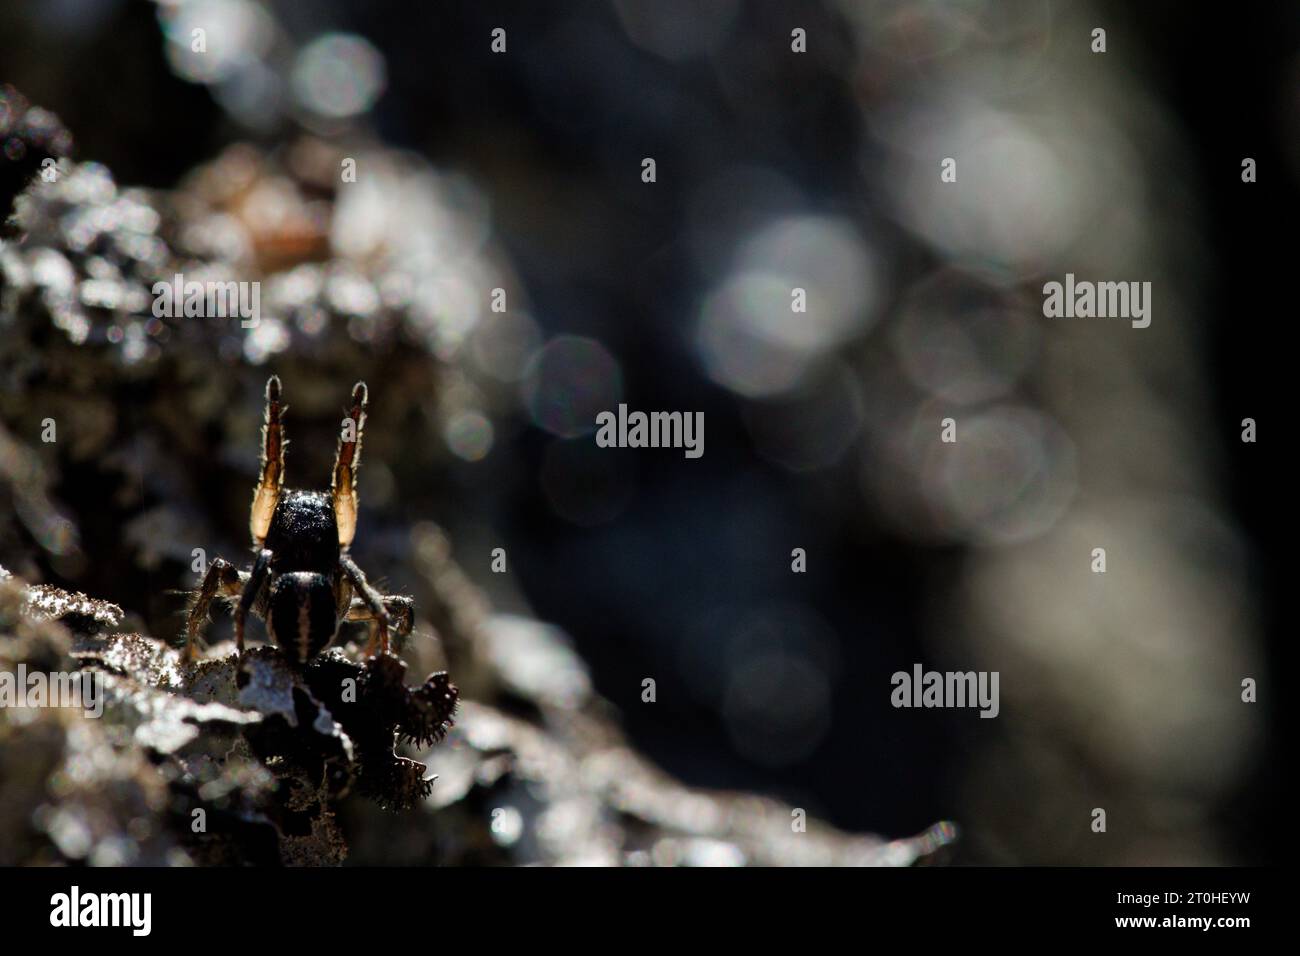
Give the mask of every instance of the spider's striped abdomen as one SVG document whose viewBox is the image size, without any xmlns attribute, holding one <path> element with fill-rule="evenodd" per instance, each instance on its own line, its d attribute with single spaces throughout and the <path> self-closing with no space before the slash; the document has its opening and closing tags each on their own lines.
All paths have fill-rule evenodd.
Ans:
<svg viewBox="0 0 1300 956">
<path fill-rule="evenodd" d="M 338 618 L 335 593 L 327 576 L 312 572 L 287 572 L 276 576 L 271 580 L 266 619 L 268 632 L 276 644 L 301 663 L 310 661 L 333 641 L 338 627 Z"/>
</svg>

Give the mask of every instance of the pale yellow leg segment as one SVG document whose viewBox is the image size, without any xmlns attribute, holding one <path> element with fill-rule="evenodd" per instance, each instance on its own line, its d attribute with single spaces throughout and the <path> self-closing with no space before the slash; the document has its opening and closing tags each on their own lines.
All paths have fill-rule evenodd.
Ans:
<svg viewBox="0 0 1300 956">
<path fill-rule="evenodd" d="M 340 547 L 346 549 L 351 545 L 356 530 L 358 507 L 358 497 L 356 487 L 356 473 L 359 468 L 362 438 L 369 392 L 364 382 L 358 382 L 353 389 L 349 417 L 343 421 L 334 469 L 331 489 Z"/>
<path fill-rule="evenodd" d="M 287 446 L 282 423 L 284 408 L 281 403 L 281 385 L 277 376 L 272 375 L 266 384 L 266 402 L 261 471 L 250 514 L 250 529 L 255 546 L 260 549 L 265 541 L 280 495 L 284 478 L 284 451 Z"/>
</svg>

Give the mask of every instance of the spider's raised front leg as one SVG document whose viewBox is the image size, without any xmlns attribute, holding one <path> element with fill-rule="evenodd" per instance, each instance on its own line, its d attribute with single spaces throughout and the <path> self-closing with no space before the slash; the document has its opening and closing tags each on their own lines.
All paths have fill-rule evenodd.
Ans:
<svg viewBox="0 0 1300 956">
<path fill-rule="evenodd" d="M 366 656 L 387 653 L 389 648 L 388 637 L 388 627 L 390 616 L 382 595 L 369 583 L 364 574 L 351 557 L 345 553 L 340 555 L 339 562 L 341 568 L 356 592 L 360 594 L 360 599 L 369 612 L 370 618 L 373 622 L 372 637 L 366 651 Z"/>
<path fill-rule="evenodd" d="M 368 391 L 364 382 L 357 382 L 353 389 L 349 417 L 343 420 L 331 485 L 332 502 L 337 523 L 339 547 L 344 550 L 351 546 L 355 533 L 358 509 L 358 497 L 356 487 L 356 473 L 360 463 L 361 445 L 368 401 Z"/>
<path fill-rule="evenodd" d="M 386 611 L 395 636 L 403 639 L 412 632 L 414 619 L 414 602 L 410 597 L 399 595 L 381 595 L 381 601 Z M 365 656 L 373 656 L 378 646 L 377 623 L 375 615 L 366 599 L 354 596 L 344 620 L 356 622 L 370 622 L 370 639 L 365 651 Z"/>
<path fill-rule="evenodd" d="M 261 466 L 259 480 L 250 512 L 250 530 L 255 547 L 261 548 L 267 535 L 282 489 L 284 477 L 284 451 L 287 445 L 282 424 L 281 384 L 277 376 L 273 375 L 267 381 L 265 394 L 266 400 Z"/>
<path fill-rule="evenodd" d="M 244 576 L 231 563 L 220 557 L 215 557 L 211 563 L 202 582 L 196 599 L 189 613 L 186 632 L 186 641 L 183 657 L 185 661 L 193 661 L 198 632 L 209 611 L 212 600 L 216 597 L 234 598 L 240 594 Z"/>
</svg>

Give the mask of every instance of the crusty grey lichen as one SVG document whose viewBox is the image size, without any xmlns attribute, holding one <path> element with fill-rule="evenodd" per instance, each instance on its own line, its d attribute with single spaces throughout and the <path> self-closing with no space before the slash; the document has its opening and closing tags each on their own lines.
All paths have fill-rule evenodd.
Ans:
<svg viewBox="0 0 1300 956">
<path fill-rule="evenodd" d="M 141 747 L 111 719 L 87 719 L 78 711 L 65 708 L 5 708 L 0 713 L 0 865 L 84 862 L 96 865 L 144 864 L 149 865 L 185 864 L 192 860 L 177 841 L 168 820 L 172 796 L 166 780 Z M 28 588 L 14 578 L 0 579 L 0 673 L 18 674 L 20 666 L 46 674 L 76 670 L 72 652 L 74 634 L 54 616 L 34 611 Z"/>
<path fill-rule="evenodd" d="M 703 792 L 679 785 L 633 751 L 590 696 L 536 699 L 541 722 L 521 719 L 482 703 L 462 703 L 451 726 L 402 728 L 403 710 L 422 695 L 402 682 L 406 666 L 392 657 L 361 665 L 334 651 L 298 674 L 272 646 L 253 647 L 240 662 L 228 654 L 185 665 L 175 650 L 137 633 L 96 634 L 88 624 L 113 606 L 42 587 L 46 607 L 81 608 L 62 617 L 35 610 L 32 589 L 12 577 L 0 583 L 0 669 L 77 670 L 102 674 L 105 708 L 99 720 L 65 708 L 0 712 L 0 801 L 23 812 L 0 814 L 0 864 L 81 861 L 109 864 L 244 863 L 330 866 L 352 856 L 371 863 L 517 863 L 631 865 L 910 865 L 952 838 L 947 827 L 904 841 L 843 834 L 813 819 L 798 829 L 795 809 L 754 795 Z M 348 677 L 358 682 L 353 712 L 336 694 L 330 701 L 341 720 L 317 696 L 333 695 Z M 392 753 L 394 736 L 426 742 L 408 758 Z M 541 627 L 528 640 L 549 640 Z M 514 681 L 511 694 L 528 693 Z"/>
<path fill-rule="evenodd" d="M 330 864 L 343 861 L 346 846 L 334 820 L 334 805 L 358 780 L 384 806 L 408 807 L 428 794 L 423 765 L 392 753 L 395 733 L 432 742 L 446 733 L 456 701 L 454 688 L 442 681 L 441 707 L 426 717 L 421 690 L 403 685 L 404 665 L 392 658 L 355 665 L 340 656 L 324 657 L 300 674 L 271 646 L 254 647 L 237 664 L 233 656 L 186 665 L 176 651 L 138 633 L 97 634 L 93 621 L 121 619 L 113 605 L 8 578 L 0 586 L 0 671 L 92 674 L 102 697 L 102 713 L 73 708 L 7 708 L 0 713 L 6 769 L 0 794 L 33 807 L 18 819 L 49 820 L 45 834 L 64 857 L 112 862 L 265 862 Z M 96 792 L 121 793 L 123 777 L 144 792 L 130 803 L 148 805 L 161 818 L 116 819 L 116 806 L 95 807 Z M 171 834 L 163 858 L 138 859 L 129 834 L 147 827 Z M 354 711 L 341 704 L 339 672 L 350 676 L 359 689 Z M 351 736 L 315 695 L 324 692 L 348 725 Z M 64 776 L 85 784 L 69 792 L 70 803 L 59 799 Z M 40 836 L 26 833 L 5 846 L 31 846 Z M 83 813 L 101 824 L 98 829 L 74 825 Z M 40 852 L 0 862 L 39 862 Z M 327 669 L 335 672 L 323 681 L 315 679 Z M 62 736 L 68 741 L 61 752 L 55 744 Z M 250 841 L 249 828 L 262 833 Z"/>
</svg>

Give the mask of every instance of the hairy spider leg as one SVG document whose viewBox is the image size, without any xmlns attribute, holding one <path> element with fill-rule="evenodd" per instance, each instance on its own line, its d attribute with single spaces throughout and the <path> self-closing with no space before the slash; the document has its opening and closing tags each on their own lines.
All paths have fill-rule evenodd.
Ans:
<svg viewBox="0 0 1300 956">
<path fill-rule="evenodd" d="M 389 648 L 388 635 L 389 613 L 385 605 L 384 598 L 368 581 L 364 574 L 349 555 L 343 553 L 339 559 L 339 563 L 348 579 L 362 598 L 371 615 L 374 626 L 371 640 L 366 650 L 366 656 L 373 656 L 377 653 L 386 654 Z"/>
<path fill-rule="evenodd" d="M 237 653 L 242 656 L 244 648 L 244 634 L 246 617 L 254 605 L 260 592 L 265 586 L 269 576 L 270 564 L 272 553 L 269 549 L 263 549 L 259 552 L 242 592 L 240 602 L 235 611 L 235 632 Z"/>
<path fill-rule="evenodd" d="M 186 662 L 194 660 L 198 631 L 209 610 L 212 600 L 219 595 L 228 598 L 240 596 L 244 576 L 231 563 L 220 557 L 215 557 L 211 563 L 201 584 L 197 597 L 188 617 L 186 642 L 183 657 Z"/>
<path fill-rule="evenodd" d="M 382 595 L 381 599 L 396 638 L 404 638 L 412 632 L 414 620 L 414 602 L 411 597 L 400 595 Z M 370 622 L 370 640 L 366 649 L 366 656 L 373 656 L 378 645 L 377 632 L 378 627 L 375 615 L 366 599 L 353 597 L 345 617 L 349 622 Z"/>
<path fill-rule="evenodd" d="M 357 523 L 358 501 L 356 486 L 356 473 L 359 468 L 362 438 L 368 400 L 368 391 L 364 382 L 357 382 L 352 392 L 350 414 L 342 424 L 331 485 L 331 491 L 338 532 L 339 547 L 345 549 L 350 546 L 354 537 Z"/>
<path fill-rule="evenodd" d="M 287 445 L 281 420 L 285 409 L 281 402 L 281 385 L 277 375 L 272 375 L 267 381 L 265 393 L 266 405 L 262 435 L 262 452 L 260 476 L 250 512 L 250 530 L 255 547 L 260 549 L 264 543 L 281 493 L 284 479 L 284 453 Z"/>
</svg>

